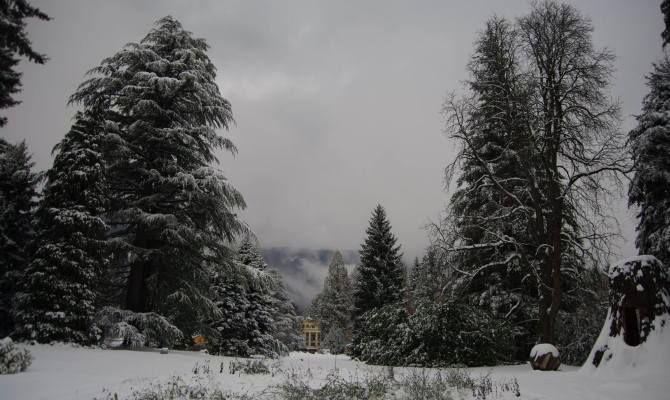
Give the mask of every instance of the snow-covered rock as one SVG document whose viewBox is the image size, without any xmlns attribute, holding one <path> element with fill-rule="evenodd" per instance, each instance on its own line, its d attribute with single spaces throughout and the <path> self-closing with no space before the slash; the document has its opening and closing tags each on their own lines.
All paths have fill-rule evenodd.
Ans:
<svg viewBox="0 0 670 400">
<path fill-rule="evenodd" d="M 545 371 L 553 371 L 558 369 L 561 363 L 560 360 L 560 355 L 558 349 L 550 343 L 539 343 L 532 348 L 530 354 L 530 362 L 533 369 Z"/>
</svg>

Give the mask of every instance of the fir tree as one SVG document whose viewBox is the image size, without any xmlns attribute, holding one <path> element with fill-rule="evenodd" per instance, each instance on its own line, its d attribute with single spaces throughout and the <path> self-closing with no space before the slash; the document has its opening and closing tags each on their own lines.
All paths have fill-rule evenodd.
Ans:
<svg viewBox="0 0 670 400">
<path fill-rule="evenodd" d="M 637 126 L 629 133 L 635 172 L 629 188 L 629 205 L 639 207 L 636 245 L 641 254 L 655 255 L 665 266 L 670 265 L 670 160 L 668 156 L 670 149 L 670 60 L 667 56 L 655 65 L 653 71 L 646 79 L 650 91 L 643 100 L 642 112 L 637 118 Z"/>
<path fill-rule="evenodd" d="M 353 309 L 352 296 L 352 286 L 341 254 L 338 250 L 334 255 L 328 269 L 328 274 L 325 279 L 323 290 L 314 300 L 310 309 L 310 316 L 319 322 L 321 327 L 322 343 L 324 347 L 328 347 L 333 353 L 340 353 L 344 351 L 344 347 L 350 335 L 352 327 L 352 313 Z"/>
<path fill-rule="evenodd" d="M 106 159 L 110 192 L 109 224 L 112 228 L 112 237 L 125 242 L 128 256 L 115 260 L 116 267 L 127 272 L 124 307 L 135 312 L 155 311 L 171 318 L 187 334 L 194 317 L 204 321 L 213 318 L 216 307 L 209 297 L 210 280 L 214 267 L 232 269 L 232 251 L 229 246 L 244 227 L 237 217 L 236 210 L 246 207 L 242 195 L 229 184 L 222 172 L 209 165 L 216 161 L 214 153 L 217 149 L 236 151 L 230 140 L 218 135 L 216 129 L 229 127 L 233 120 L 230 103 L 222 97 L 216 82 L 216 69 L 206 53 L 208 46 L 204 39 L 195 38 L 172 17 L 165 17 L 157 22 L 157 26 L 139 43 L 132 43 L 89 72 L 93 76 L 81 85 L 70 101 L 83 104 L 87 110 L 99 110 L 106 125 L 115 126 L 117 133 L 110 135 Z"/>
<path fill-rule="evenodd" d="M 32 6 L 25 0 L 0 0 L 0 109 L 11 107 L 20 103 L 12 97 L 21 89 L 21 73 L 15 70 L 20 60 L 16 56 L 22 56 L 35 63 L 44 64 L 47 60 L 46 56 L 34 51 L 25 31 L 26 25 L 25 18 L 37 18 L 43 20 L 50 20 L 48 16 L 37 8 Z M 6 117 L 0 117 L 0 127 L 4 126 L 7 121 Z"/>
<path fill-rule="evenodd" d="M 28 152 L 25 142 L 13 145 L 0 138 L 0 337 L 4 337 L 12 332 L 14 324 L 12 301 L 17 289 L 17 282 L 22 279 L 26 267 L 30 259 L 29 253 L 31 244 L 34 238 L 33 213 L 37 198 L 36 187 L 40 181 L 42 175 L 32 171 L 34 165 Z"/>
<path fill-rule="evenodd" d="M 22 282 L 21 294 L 17 296 L 18 335 L 41 342 L 59 341 L 87 343 L 95 339 L 91 326 L 96 304 L 96 284 L 106 263 L 104 238 L 108 228 L 103 218 L 107 201 L 107 192 L 102 147 L 103 129 L 89 116 L 79 112 L 71 129 L 54 149 L 56 154 L 53 166 L 48 172 L 42 200 L 37 213 L 37 243 L 36 250 Z"/>
<path fill-rule="evenodd" d="M 278 312 L 274 295 L 278 287 L 274 281 L 270 285 L 264 279 L 275 276 L 267 272 L 268 266 L 248 235 L 241 244 L 236 257 L 236 262 L 247 268 L 251 272 L 255 271 L 257 275 L 251 275 L 250 279 L 242 280 L 221 270 L 215 275 L 214 280 L 213 290 L 217 307 L 217 317 L 210 325 L 218 333 L 214 340 L 214 351 L 225 355 L 244 356 L 259 354 L 275 357 L 286 352 L 288 348 L 275 337 L 278 318 Z"/>
<path fill-rule="evenodd" d="M 385 209 L 379 204 L 373 212 L 366 232 L 367 236 L 360 251 L 360 262 L 357 268 L 357 280 L 354 285 L 353 294 L 353 315 L 354 319 L 353 338 L 353 347 L 354 355 L 360 355 L 363 348 L 367 345 L 366 340 L 370 337 L 367 327 L 371 326 L 365 323 L 366 315 L 381 307 L 388 306 L 402 308 L 401 302 L 404 298 L 405 274 L 404 266 L 401 260 L 402 254 L 396 238 L 391 231 L 391 226 L 387 218 Z"/>
<path fill-rule="evenodd" d="M 477 46 L 471 69 L 473 76 L 470 97 L 446 101 L 447 132 L 463 146 L 452 166 L 461 166 L 460 187 L 452 202 L 452 215 L 453 233 L 438 227 L 445 249 L 460 256 L 453 267 L 464 279 L 462 294 L 483 294 L 477 302 L 487 304 L 500 315 L 538 321 L 537 332 L 542 342 L 555 342 L 555 321 L 580 279 L 584 265 L 607 262 L 610 216 L 600 199 L 628 168 L 619 129 L 619 108 L 607 95 L 613 57 L 611 51 L 594 49 L 591 38 L 592 23 L 572 6 L 549 0 L 534 4 L 530 13 L 511 26 L 496 19 L 490 22 Z M 532 312 L 537 314 L 531 318 L 524 318 L 523 314 Z M 526 307 L 535 302 L 535 311 Z"/>
<path fill-rule="evenodd" d="M 387 304 L 399 302 L 403 299 L 405 272 L 401 258 L 402 254 L 396 238 L 391 231 L 391 225 L 387 218 L 385 209 L 379 204 L 374 210 L 368 227 L 366 231 L 367 236 L 360 251 L 360 263 L 358 269 L 359 278 L 353 294 L 354 302 L 354 315 L 359 316 L 371 309 L 377 308 Z"/>
<path fill-rule="evenodd" d="M 295 305 L 291 300 L 279 274 L 275 271 L 270 271 L 274 278 L 274 285 L 270 292 L 270 307 L 272 311 L 273 329 L 273 337 L 278 341 L 285 345 L 289 351 L 298 350 L 303 340 L 300 330 L 299 321 Z"/>
</svg>

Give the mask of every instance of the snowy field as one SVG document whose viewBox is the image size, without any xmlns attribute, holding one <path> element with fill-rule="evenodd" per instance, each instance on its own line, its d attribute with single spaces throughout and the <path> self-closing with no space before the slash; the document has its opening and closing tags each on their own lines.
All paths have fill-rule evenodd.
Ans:
<svg viewBox="0 0 670 400">
<path fill-rule="evenodd" d="M 230 374 L 229 365 L 233 358 L 211 356 L 194 352 L 175 351 L 165 355 L 152 351 L 107 350 L 75 348 L 64 345 L 38 345 L 29 347 L 35 359 L 27 372 L 11 375 L 0 375 L 0 400 L 42 399 L 63 400 L 103 398 L 109 393 L 118 393 L 121 398 L 134 390 L 170 380 L 174 376 L 181 376 L 185 381 L 217 386 L 224 390 L 247 395 L 251 398 L 271 398 L 273 387 L 286 381 L 288 375 L 297 374 L 314 387 L 320 387 L 334 370 L 346 380 L 359 380 L 367 376 L 387 374 L 386 368 L 369 366 L 352 360 L 345 356 L 296 353 L 278 360 L 268 361 L 272 374 Z M 522 399 L 606 399 L 667 400 L 670 396 L 670 375 L 669 371 L 642 371 L 624 376 L 581 371 L 574 367 L 564 367 L 558 372 L 533 372 L 528 365 L 475 368 L 466 370 L 474 377 L 489 374 L 494 381 L 508 381 L 515 377 L 518 381 Z M 400 380 L 406 375 L 424 372 L 417 368 L 394 368 L 395 379 Z M 454 397 L 471 398 L 472 394 L 462 390 Z M 505 393 L 501 398 L 518 398 L 509 393 Z M 202 371 L 204 365 L 209 365 L 209 373 Z M 200 371 L 194 375 L 196 365 Z"/>
</svg>

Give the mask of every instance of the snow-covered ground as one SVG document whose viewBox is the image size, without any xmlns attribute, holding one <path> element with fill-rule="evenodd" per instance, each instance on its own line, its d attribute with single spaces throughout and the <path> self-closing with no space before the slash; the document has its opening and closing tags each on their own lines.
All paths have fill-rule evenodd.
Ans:
<svg viewBox="0 0 670 400">
<path fill-rule="evenodd" d="M 167 354 L 160 354 L 156 351 L 136 351 L 75 348 L 65 345 L 37 345 L 28 347 L 34 356 L 34 361 L 28 371 L 13 375 L 0 375 L 0 400 L 20 400 L 43 399 L 56 400 L 91 399 L 103 396 L 103 389 L 123 395 L 152 383 L 165 381 L 176 375 L 188 380 L 198 379 L 215 384 L 224 390 L 251 395 L 265 391 L 271 386 L 284 382 L 288 374 L 294 373 L 300 375 L 314 387 L 321 386 L 329 373 L 335 369 L 346 379 L 356 379 L 371 374 L 386 374 L 386 368 L 369 366 L 352 360 L 345 356 L 295 353 L 276 361 L 268 361 L 274 374 L 260 375 L 230 374 L 229 365 L 233 358 L 212 356 L 193 352 L 174 351 Z M 639 371 L 629 374 L 601 374 L 592 371 L 586 372 L 574 367 L 563 367 L 557 372 L 532 371 L 528 365 L 467 369 L 473 377 L 489 374 L 495 380 L 507 380 L 514 377 L 518 380 L 522 399 L 601 399 L 614 400 L 623 399 L 666 400 L 670 398 L 670 373 L 667 369 L 659 371 Z M 403 376 L 417 371 L 412 368 L 395 368 L 395 378 L 399 380 Z M 201 369 L 208 361 L 210 372 L 194 375 L 193 369 L 197 364 Z"/>
</svg>

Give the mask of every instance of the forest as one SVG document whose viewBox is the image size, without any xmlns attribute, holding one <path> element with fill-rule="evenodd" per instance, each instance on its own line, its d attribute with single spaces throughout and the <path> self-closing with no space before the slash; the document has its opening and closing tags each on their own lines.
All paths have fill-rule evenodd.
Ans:
<svg viewBox="0 0 670 400">
<path fill-rule="evenodd" d="M 646 78 L 647 90 L 633 130 L 623 131 L 621 105 L 611 90 L 616 63 L 614 52 L 594 45 L 592 20 L 571 4 L 550 0 L 530 3 L 525 14 L 513 18 L 490 16 L 473 40 L 463 86 L 447 88 L 440 108 L 444 134 L 456 155 L 444 161 L 444 179 L 450 194 L 440 218 L 427 224 L 425 252 L 407 263 L 382 197 L 370 214 L 356 265 L 347 265 L 340 252 L 334 252 L 321 290 L 301 316 L 278 270 L 263 259 L 261 238 L 240 214 L 254 212 L 225 172 L 218 155 L 239 152 L 227 133 L 234 128 L 233 106 L 217 82 L 217 68 L 208 54 L 213 38 L 198 38 L 198 25 L 188 26 L 170 15 L 157 20 L 144 37 L 110 53 L 88 72 L 66 102 L 74 109 L 71 126 L 53 149 L 50 169 L 37 171 L 27 142 L 10 143 L 0 135 L 0 339 L 0 363 L 15 363 L 7 354 L 28 358 L 19 369 L 28 369 L 30 356 L 9 348 L 17 344 L 66 343 L 95 348 L 200 350 L 210 355 L 279 359 L 305 347 L 301 324 L 308 318 L 320 323 L 322 349 L 371 365 L 406 367 L 474 367 L 522 364 L 534 358 L 540 343 L 566 366 L 596 365 L 617 355 L 611 343 L 598 347 L 606 333 L 636 347 L 663 331 L 670 309 L 670 132 L 670 58 L 657 59 Z M 48 66 L 50 55 L 36 51 L 28 37 L 27 20 L 46 22 L 51 17 L 25 0 L 0 0 L 0 109 L 22 107 L 16 97 L 22 88 L 19 61 Z M 611 202 L 624 196 L 637 218 L 635 245 L 640 256 L 618 264 L 615 242 L 621 233 Z M 629 285 L 654 297 L 633 317 L 624 309 L 630 303 Z M 657 17 L 667 24 L 657 43 L 660 50 L 670 42 L 670 1 L 663 0 Z M 9 121 L 2 115 L 0 133 Z"/>
</svg>

